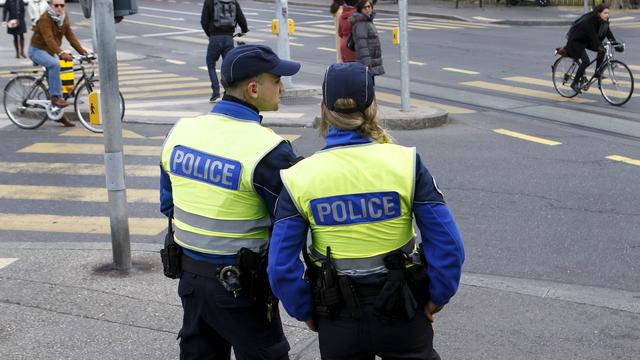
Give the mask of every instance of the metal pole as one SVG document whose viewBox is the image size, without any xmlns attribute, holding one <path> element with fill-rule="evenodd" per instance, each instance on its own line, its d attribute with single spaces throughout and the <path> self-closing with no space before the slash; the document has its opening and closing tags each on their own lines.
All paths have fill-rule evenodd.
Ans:
<svg viewBox="0 0 640 360">
<path fill-rule="evenodd" d="M 119 270 L 127 270 L 131 268 L 131 257 L 126 192 L 124 180 L 122 125 L 120 118 L 120 100 L 118 88 L 118 79 L 113 0 L 94 0 L 95 24 L 96 28 L 101 89 L 100 98 L 100 117 L 103 123 L 105 151 L 104 155 L 106 183 L 110 208 L 110 216 L 112 247 L 115 268 Z"/>
<path fill-rule="evenodd" d="M 278 55 L 281 59 L 290 60 L 290 51 L 288 27 L 288 0 L 276 0 L 276 16 L 278 20 L 278 30 L 277 51 Z M 293 85 L 290 77 L 288 76 L 281 79 L 285 88 L 291 88 Z"/>
<path fill-rule="evenodd" d="M 410 110 L 410 82 L 408 60 L 409 56 L 408 51 L 408 8 L 407 0 L 398 0 L 399 7 L 400 55 L 401 83 L 401 110 L 406 112 Z"/>
<path fill-rule="evenodd" d="M 91 20 L 90 18 L 91 24 L 92 44 L 92 51 L 97 54 L 97 34 L 95 20 L 96 15 L 95 8 L 95 4 L 92 0 L 91 7 L 92 7 L 91 12 Z"/>
<path fill-rule="evenodd" d="M 590 12 L 589 11 L 589 0 L 584 0 L 583 6 L 584 4 L 583 9 L 584 13 Z"/>
</svg>

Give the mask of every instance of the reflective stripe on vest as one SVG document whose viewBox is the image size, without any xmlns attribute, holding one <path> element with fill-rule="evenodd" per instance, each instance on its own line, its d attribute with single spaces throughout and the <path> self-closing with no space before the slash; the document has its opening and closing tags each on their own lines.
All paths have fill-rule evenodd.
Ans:
<svg viewBox="0 0 640 360">
<path fill-rule="evenodd" d="M 385 255 L 408 244 L 415 237 L 412 208 L 415 172 L 415 149 L 392 144 L 367 144 L 354 146 L 337 147 L 319 152 L 288 169 L 280 171 L 283 182 L 299 212 L 309 223 L 312 236 L 312 252 L 325 256 L 327 246 L 331 247 L 332 259 L 336 261 L 362 260 L 366 265 L 356 264 L 354 269 L 341 265 L 342 270 L 369 270 L 377 266 L 366 266 L 367 259 Z"/>
<path fill-rule="evenodd" d="M 177 243 L 190 250 L 214 254 L 234 254 L 244 247 L 257 250 L 267 245 L 271 220 L 267 208 L 253 187 L 253 173 L 256 166 L 264 156 L 281 143 L 284 139 L 256 122 L 234 119 L 218 114 L 209 114 L 198 117 L 182 119 L 175 125 L 165 141 L 162 152 L 162 168 L 169 175 L 171 182 Z"/>
<path fill-rule="evenodd" d="M 183 210 L 178 207 L 174 207 L 174 218 L 177 220 L 190 226 L 210 231 L 230 233 L 236 234 L 256 232 L 271 226 L 271 221 L 269 217 L 265 217 L 255 220 L 222 220 L 209 218 L 195 214 L 190 213 Z"/>
<path fill-rule="evenodd" d="M 387 271 L 384 264 L 384 257 L 388 255 L 386 254 L 379 255 L 367 258 L 352 258 L 332 259 L 334 265 L 339 273 L 351 276 L 365 276 L 375 274 L 386 273 Z M 410 241 L 399 249 L 407 254 L 411 254 L 417 250 L 415 239 L 411 239 Z M 310 246 L 309 250 L 309 254 L 312 260 L 324 260 L 326 257 Z"/>
<path fill-rule="evenodd" d="M 174 238 L 175 242 L 184 247 L 193 250 L 204 253 L 223 255 L 236 255 L 241 248 L 246 248 L 259 253 L 267 244 L 265 240 L 260 238 L 237 238 L 221 237 L 199 234 L 184 230 L 176 227 L 174 234 Z"/>
</svg>

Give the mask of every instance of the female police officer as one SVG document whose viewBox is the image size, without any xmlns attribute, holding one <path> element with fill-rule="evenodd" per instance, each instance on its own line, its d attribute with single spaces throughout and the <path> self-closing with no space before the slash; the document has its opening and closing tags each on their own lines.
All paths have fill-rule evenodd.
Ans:
<svg viewBox="0 0 640 360">
<path fill-rule="evenodd" d="M 365 66 L 357 63 L 332 64 L 326 72 L 323 85 L 321 132 L 327 139 L 323 150 L 281 172 L 284 187 L 280 197 L 270 246 L 268 272 L 272 289 L 289 314 L 319 332 L 320 351 L 323 359 L 373 359 L 375 355 L 385 358 L 402 359 L 430 359 L 438 357 L 432 349 L 433 330 L 431 326 L 432 316 L 443 307 L 457 291 L 464 257 L 463 244 L 453 218 L 432 177 L 413 148 L 393 144 L 389 136 L 376 122 L 377 109 L 371 75 Z M 423 257 L 418 255 L 412 222 L 414 215 L 421 232 Z M 298 254 L 304 249 L 308 269 L 306 275 Z M 311 228 L 312 244 L 307 253 L 305 248 L 307 231 Z"/>
</svg>

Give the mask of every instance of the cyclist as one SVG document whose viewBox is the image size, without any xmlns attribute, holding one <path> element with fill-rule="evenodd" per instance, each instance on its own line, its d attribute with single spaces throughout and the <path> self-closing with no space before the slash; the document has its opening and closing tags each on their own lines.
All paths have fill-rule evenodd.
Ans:
<svg viewBox="0 0 640 360">
<path fill-rule="evenodd" d="M 46 67 L 48 76 L 49 88 L 51 95 L 51 101 L 52 105 L 62 108 L 69 104 L 62 98 L 62 86 L 60 76 L 60 68 L 59 59 L 71 61 L 73 58 L 70 52 L 61 49 L 62 41 L 63 36 L 67 38 L 72 47 L 79 53 L 86 56 L 88 53 L 81 45 L 72 31 L 69 20 L 64 11 L 65 4 L 65 0 L 51 0 L 46 12 L 40 18 L 35 25 L 30 47 L 28 51 L 29 58 L 39 65 Z M 75 126 L 65 115 L 58 121 L 67 127 L 71 127 Z"/>
<path fill-rule="evenodd" d="M 581 62 L 571 86 L 574 91 L 580 94 L 581 84 L 581 80 L 590 62 L 586 49 L 597 52 L 596 70 L 600 65 L 605 57 L 605 50 L 602 43 L 606 36 L 610 41 L 616 42 L 615 38 L 612 33 L 609 26 L 609 15 L 610 11 L 608 5 L 600 4 L 594 8 L 592 12 L 585 14 L 574 23 L 568 35 L 568 40 L 565 48 L 569 56 L 575 60 L 581 59 Z M 616 46 L 615 50 L 621 52 L 625 49 L 620 46 Z M 597 78 L 601 74 L 595 74 Z"/>
</svg>

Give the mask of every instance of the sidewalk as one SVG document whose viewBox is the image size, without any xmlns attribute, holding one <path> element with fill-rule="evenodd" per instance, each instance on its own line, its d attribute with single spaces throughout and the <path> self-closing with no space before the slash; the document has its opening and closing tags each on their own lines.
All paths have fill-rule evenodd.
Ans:
<svg viewBox="0 0 640 360">
<path fill-rule="evenodd" d="M 510 25 L 537 26 L 570 25 L 583 11 L 583 6 L 558 6 L 538 7 L 527 4 L 507 7 L 505 0 L 501 0 L 499 4 L 483 2 L 483 7 L 479 8 L 479 2 L 471 3 L 460 0 L 458 9 L 455 8 L 455 1 L 421 0 L 408 0 L 408 15 L 412 16 L 473 22 L 481 22 Z M 619 21 L 626 22 L 637 22 L 640 18 L 640 10 L 624 9 L 626 10 L 612 10 L 611 20 L 613 24 Z M 379 0 L 374 11 L 381 14 L 398 14 L 398 5 L 389 0 Z M 313 3 L 301 0 L 288 0 L 289 5 L 312 5 L 326 8 L 328 14 L 330 2 L 326 0 Z M 255 0 L 265 2 L 273 2 L 273 0 Z"/>
<path fill-rule="evenodd" d="M 176 338 L 181 322 L 181 305 L 176 293 L 177 282 L 163 277 L 158 252 L 160 244 L 132 244 L 133 269 L 128 275 L 109 270 L 112 256 L 110 243 L 47 243 L 1 242 L 0 247 L 0 359 L 178 359 L 178 348 Z M 489 360 L 538 359 L 550 360 L 585 359 L 635 359 L 640 352 L 640 294 L 621 291 L 466 273 L 458 296 L 437 316 L 435 344 L 443 359 L 485 359 Z M 319 359 L 317 335 L 283 313 L 284 329 L 291 345 L 291 359 Z"/>
</svg>

